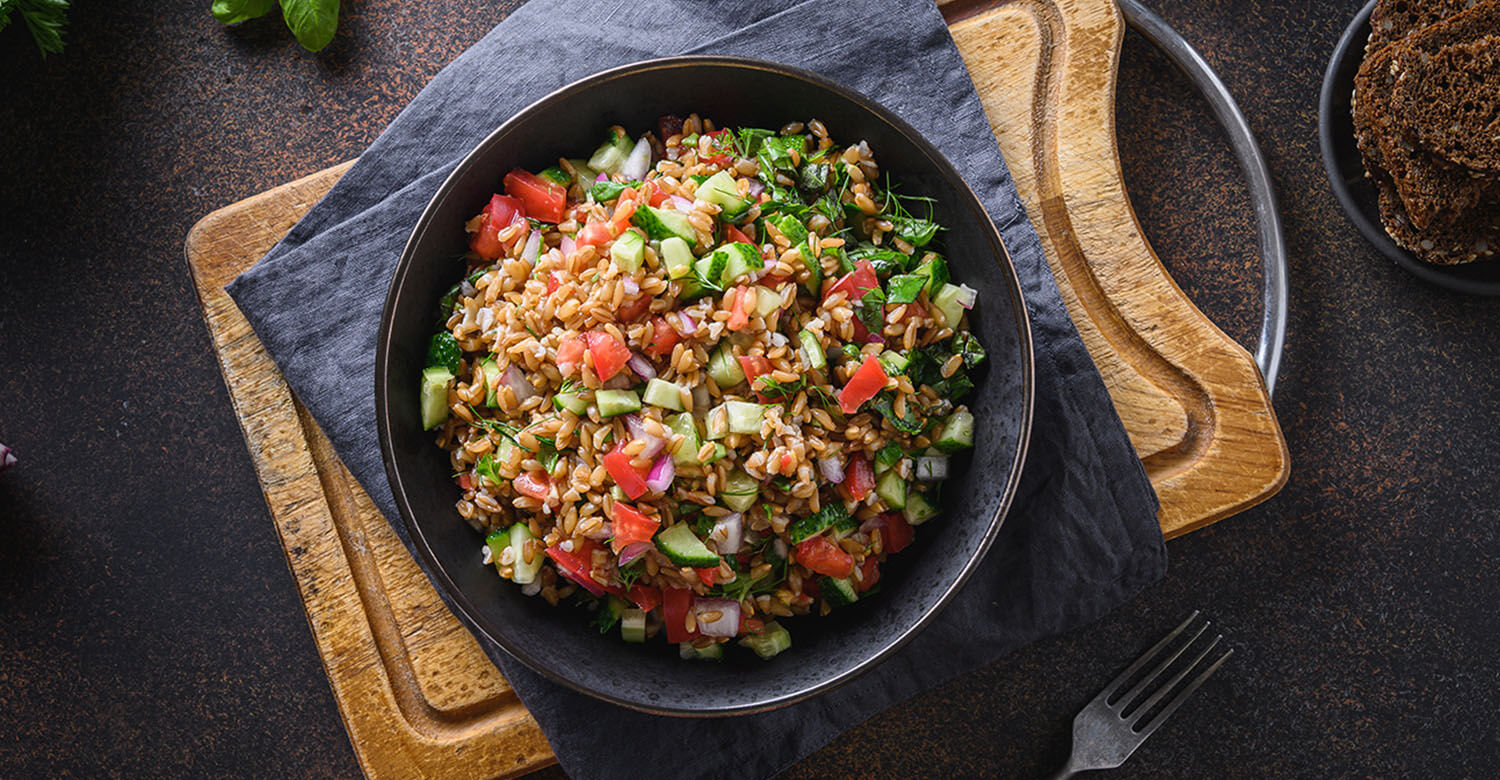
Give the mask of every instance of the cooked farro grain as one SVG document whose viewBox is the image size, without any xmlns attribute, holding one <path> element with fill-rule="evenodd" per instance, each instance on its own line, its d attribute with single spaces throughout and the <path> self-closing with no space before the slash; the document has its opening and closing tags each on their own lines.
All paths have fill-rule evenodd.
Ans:
<svg viewBox="0 0 1500 780">
<path fill-rule="evenodd" d="M 434 336 L 423 381 L 423 416 L 458 475 L 457 514 L 487 534 L 487 554 L 500 573 L 552 604 L 578 595 L 629 601 L 645 613 L 645 627 L 621 629 L 634 642 L 661 633 L 699 657 L 737 635 L 765 656 L 785 648 L 787 634 L 772 618 L 818 614 L 856 599 L 879 579 L 879 564 L 911 542 L 912 528 L 936 515 L 929 486 L 947 475 L 947 453 L 972 445 L 972 416 L 959 404 L 984 353 L 965 326 L 975 291 L 951 284 L 936 242 L 939 225 L 911 212 L 927 201 L 897 194 L 866 143 L 837 146 L 820 120 L 788 122 L 778 130 L 715 130 L 712 122 L 695 115 L 663 122 L 634 142 L 618 126 L 590 160 L 566 159 L 538 175 L 515 170 L 481 214 L 468 221 L 470 273 L 442 299 L 442 330 Z M 597 611 L 602 621 L 620 617 L 619 604 Z"/>
</svg>

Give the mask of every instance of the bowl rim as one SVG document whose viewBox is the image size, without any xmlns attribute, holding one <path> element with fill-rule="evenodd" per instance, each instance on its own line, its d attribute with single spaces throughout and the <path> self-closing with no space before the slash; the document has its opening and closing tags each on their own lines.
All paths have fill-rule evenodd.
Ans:
<svg viewBox="0 0 1500 780">
<path fill-rule="evenodd" d="M 655 715 L 705 717 L 744 715 L 772 710 L 833 691 L 881 663 L 913 639 L 948 604 L 985 559 L 1014 500 L 1028 452 L 1035 407 L 1035 348 L 1025 298 L 1016 268 L 995 221 L 959 170 L 927 139 L 889 109 L 857 91 L 809 71 L 767 60 L 724 55 L 679 55 L 637 61 L 602 70 L 558 88 L 514 113 L 474 146 L 442 182 L 419 216 L 391 274 L 375 347 L 375 413 L 382 460 L 395 504 L 425 573 L 462 623 L 537 673 L 569 689 L 618 706 Z M 996 265 L 1010 294 L 1016 322 L 1020 363 L 1022 407 L 1015 446 L 1002 495 L 975 552 L 930 607 L 895 637 L 861 662 L 840 673 L 791 692 L 723 706 L 681 706 L 628 699 L 578 683 L 554 670 L 500 632 L 491 631 L 476 615 L 481 614 L 443 568 L 416 520 L 395 462 L 387 388 L 393 339 L 391 312 L 414 264 L 414 251 L 434 222 L 434 213 L 458 180 L 469 174 L 479 156 L 519 124 L 561 98 L 612 81 L 655 70 L 704 66 L 758 70 L 802 80 L 857 104 L 908 140 L 957 192 L 958 210 L 966 207 L 996 251 Z"/>
<path fill-rule="evenodd" d="M 1342 33 L 1325 69 L 1319 96 L 1318 133 L 1323 166 L 1334 195 L 1348 218 L 1362 236 L 1381 253 L 1411 274 L 1440 287 L 1469 294 L 1493 296 L 1500 295 L 1500 271 L 1496 271 L 1497 278 L 1491 280 L 1472 278 L 1471 271 L 1482 266 L 1473 264 L 1445 266 L 1425 262 L 1395 243 L 1380 223 L 1362 210 L 1339 166 L 1335 154 L 1334 122 L 1335 100 L 1347 89 L 1352 96 L 1353 83 L 1345 83 L 1341 77 L 1352 59 L 1356 65 L 1363 60 L 1369 33 L 1369 19 L 1377 0 L 1370 0 L 1352 19 Z M 1479 261 L 1487 268 L 1494 268 L 1500 260 Z"/>
</svg>

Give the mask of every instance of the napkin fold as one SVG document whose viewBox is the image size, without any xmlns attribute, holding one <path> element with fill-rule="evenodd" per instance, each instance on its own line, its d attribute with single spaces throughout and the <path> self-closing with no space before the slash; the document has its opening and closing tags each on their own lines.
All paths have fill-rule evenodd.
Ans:
<svg viewBox="0 0 1500 780">
<path fill-rule="evenodd" d="M 441 72 L 376 140 L 348 173 L 263 260 L 229 285 L 229 291 L 297 395 L 323 428 L 340 456 L 388 518 L 397 518 L 377 446 L 372 389 L 375 341 L 391 272 L 421 211 L 460 159 L 485 135 L 523 107 L 559 87 L 608 67 L 660 56 L 705 53 L 758 57 L 812 70 L 858 90 L 902 116 L 953 162 L 980 197 L 999 228 L 1020 276 L 1035 340 L 1036 406 L 1028 458 L 1013 505 L 988 558 L 950 605 L 904 649 L 861 678 L 833 692 L 778 711 L 725 719 L 662 718 L 614 707 L 562 688 L 530 671 L 480 635 L 480 642 L 540 724 L 565 771 L 579 780 L 656 776 L 755 779 L 773 774 L 894 703 L 989 662 L 1038 638 L 1075 628 L 1102 615 L 1164 575 L 1167 556 L 1156 519 L 1157 500 L 1092 361 L 1072 325 L 963 62 L 931 0 L 724 0 L 716 3 L 691 0 L 530 0 Z M 692 746 L 692 762 L 682 761 L 683 746 Z M 410 548 L 403 524 L 392 524 Z"/>
</svg>

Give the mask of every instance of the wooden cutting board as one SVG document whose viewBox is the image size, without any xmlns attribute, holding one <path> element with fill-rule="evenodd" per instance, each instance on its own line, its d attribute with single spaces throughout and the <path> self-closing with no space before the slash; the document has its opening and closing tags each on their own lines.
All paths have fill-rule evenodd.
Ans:
<svg viewBox="0 0 1500 780">
<path fill-rule="evenodd" d="M 955 2 L 942 4 L 1069 307 L 1162 501 L 1161 525 L 1169 538 L 1205 525 L 1271 496 L 1288 477 L 1287 451 L 1253 359 L 1197 310 L 1166 273 L 1139 230 L 1121 181 L 1114 135 L 1114 82 L 1123 25 L 1111 0 L 1016 0 L 1007 3 Z M 427 776 L 491 778 L 519 775 L 554 761 L 540 729 L 477 643 L 447 610 L 383 517 L 336 457 L 321 431 L 291 393 L 223 286 L 262 257 L 353 163 L 345 163 L 236 203 L 202 218 L 187 237 L 186 252 L 221 367 L 340 710 L 362 768 L 372 778 Z"/>
</svg>

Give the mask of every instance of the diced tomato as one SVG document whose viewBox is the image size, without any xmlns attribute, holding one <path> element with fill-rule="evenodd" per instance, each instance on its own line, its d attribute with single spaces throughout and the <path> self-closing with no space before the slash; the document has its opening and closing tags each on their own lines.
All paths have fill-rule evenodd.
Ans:
<svg viewBox="0 0 1500 780">
<path fill-rule="evenodd" d="M 594 372 L 601 381 L 608 381 L 618 374 L 625 366 L 631 355 L 630 349 L 613 336 L 601 331 L 591 331 L 584 334 L 589 351 L 592 356 Z"/>
<path fill-rule="evenodd" d="M 678 588 L 663 589 L 663 618 L 668 643 L 679 643 L 688 641 L 700 635 L 695 624 L 693 631 L 689 632 L 686 625 L 686 617 L 692 606 L 694 595 L 691 590 Z"/>
<path fill-rule="evenodd" d="M 857 592 L 864 593 L 874 586 L 879 581 L 880 575 L 878 562 L 874 556 L 869 556 L 859 566 L 861 576 L 855 584 Z"/>
<path fill-rule="evenodd" d="M 772 371 L 769 360 L 760 354 L 751 356 L 738 356 L 737 359 L 748 381 L 753 385 L 755 379 Z"/>
<path fill-rule="evenodd" d="M 545 472 L 524 472 L 513 481 L 513 485 L 517 492 L 540 501 L 546 501 L 550 493 L 550 480 Z"/>
<path fill-rule="evenodd" d="M 561 273 L 558 271 L 553 271 L 549 273 L 547 287 L 547 293 L 549 296 L 554 294 L 561 285 Z"/>
<path fill-rule="evenodd" d="M 637 320 L 649 311 L 652 299 L 648 296 L 643 294 L 623 302 L 616 314 L 617 319 L 622 322 L 631 322 Z"/>
<path fill-rule="evenodd" d="M 864 500 L 875 486 L 875 479 L 872 466 L 868 458 L 862 453 L 856 453 L 850 457 L 846 465 L 844 479 L 839 485 L 839 492 L 850 500 L 859 501 Z"/>
<path fill-rule="evenodd" d="M 616 236 L 622 233 L 630 226 L 632 217 L 637 207 L 635 190 L 627 188 L 618 200 L 615 210 L 610 219 L 610 223 Z"/>
<path fill-rule="evenodd" d="M 493 260 L 503 256 L 505 249 L 499 238 L 500 231 L 525 217 L 524 207 L 520 200 L 506 195 L 494 194 L 484 210 L 480 229 L 470 236 L 470 247 L 484 259 Z"/>
<path fill-rule="evenodd" d="M 670 355 L 681 337 L 675 328 L 662 316 L 657 316 L 652 319 L 653 327 L 653 342 L 645 348 L 647 353 L 660 357 Z"/>
<path fill-rule="evenodd" d="M 705 586 L 714 586 L 718 570 L 715 566 L 708 568 L 696 568 L 693 570 L 697 573 L 700 580 Z"/>
<path fill-rule="evenodd" d="M 603 596 L 607 589 L 594 581 L 590 575 L 592 567 L 592 551 L 597 546 L 589 540 L 573 540 L 573 550 L 565 550 L 559 544 L 546 548 L 546 552 L 554 562 L 559 573 L 583 587 L 595 596 Z"/>
<path fill-rule="evenodd" d="M 587 343 L 582 336 L 574 336 L 564 340 L 558 345 L 556 362 L 559 369 L 565 375 L 572 373 L 575 367 L 582 362 Z"/>
<path fill-rule="evenodd" d="M 601 459 L 607 471 L 629 499 L 634 500 L 646 494 L 648 490 L 644 475 L 631 465 L 631 457 L 622 451 L 623 443 L 618 445 Z"/>
<path fill-rule="evenodd" d="M 859 300 L 863 298 L 865 294 L 879 286 L 878 278 L 872 264 L 867 259 L 861 259 L 856 262 L 856 268 L 833 284 L 823 296 L 827 298 L 837 292 L 846 292 L 850 301 Z"/>
<path fill-rule="evenodd" d="M 666 202 L 670 196 L 666 193 L 661 191 L 656 187 L 655 182 L 649 181 L 643 184 L 639 191 L 642 199 L 652 207 L 660 207 L 662 203 Z"/>
<path fill-rule="evenodd" d="M 738 635 L 753 634 L 758 634 L 763 632 L 765 627 L 764 622 L 760 618 L 748 617 L 742 611 L 738 631 Z"/>
<path fill-rule="evenodd" d="M 464 473 L 459 475 L 456 480 L 458 486 L 464 490 L 469 490 L 473 489 L 473 480 L 472 475 L 468 473 Z"/>
<path fill-rule="evenodd" d="M 909 546 L 914 539 L 914 529 L 899 512 L 887 512 L 879 516 L 874 527 L 881 531 L 883 550 L 888 553 L 897 553 Z"/>
<path fill-rule="evenodd" d="M 712 165 L 727 165 L 732 159 L 726 148 L 728 146 L 727 129 L 722 129 L 706 134 L 711 138 L 710 149 L 716 151 L 708 156 L 701 158 L 702 162 Z"/>
<path fill-rule="evenodd" d="M 825 535 L 820 535 L 805 540 L 796 546 L 796 561 L 808 570 L 838 579 L 850 576 L 854 566 L 852 556 L 836 545 Z"/>
<path fill-rule="evenodd" d="M 727 323 L 728 330 L 737 331 L 742 329 L 748 324 L 750 311 L 747 307 L 746 287 L 738 286 L 729 293 L 734 298 L 731 307 L 731 315 Z"/>
<path fill-rule="evenodd" d="M 724 227 L 725 239 L 725 243 L 745 243 L 754 245 L 756 242 L 734 225 L 726 223 Z"/>
<path fill-rule="evenodd" d="M 846 415 L 855 413 L 863 403 L 872 398 L 885 387 L 888 378 L 884 370 L 875 356 L 868 356 L 839 393 L 839 405 Z"/>
<path fill-rule="evenodd" d="M 648 612 L 660 605 L 663 599 L 662 592 L 659 588 L 637 584 L 628 589 L 628 598 L 642 610 Z"/>
<path fill-rule="evenodd" d="M 590 219 L 579 232 L 575 240 L 576 246 L 580 247 L 587 246 L 603 247 L 613 241 L 618 232 L 610 222 L 599 222 Z"/>
<path fill-rule="evenodd" d="M 567 190 L 559 184 L 539 177 L 523 169 L 514 169 L 504 177 L 504 188 L 508 194 L 520 199 L 524 205 L 526 214 L 544 222 L 557 223 L 562 221 L 567 197 Z"/>
<path fill-rule="evenodd" d="M 616 501 L 611 516 L 613 531 L 612 548 L 618 553 L 626 546 L 634 543 L 650 541 L 661 526 L 658 518 L 645 515 L 629 505 Z"/>
</svg>

